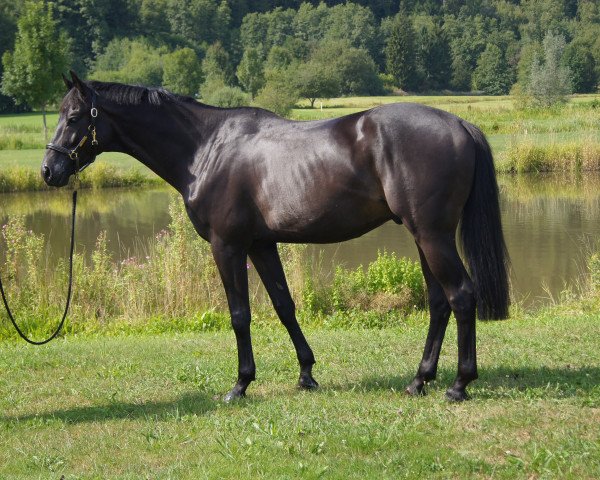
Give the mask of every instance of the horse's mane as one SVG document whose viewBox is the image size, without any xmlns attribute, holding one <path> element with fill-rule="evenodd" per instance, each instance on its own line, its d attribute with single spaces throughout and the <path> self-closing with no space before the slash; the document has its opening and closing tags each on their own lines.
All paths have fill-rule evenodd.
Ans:
<svg viewBox="0 0 600 480">
<path fill-rule="evenodd" d="M 86 83 L 99 94 L 98 95 L 116 103 L 122 105 L 140 105 L 146 103 L 152 105 L 161 105 L 167 102 L 192 103 L 196 103 L 196 100 L 190 97 L 180 95 L 172 93 L 162 88 L 157 88 L 108 82 L 90 81 Z"/>
</svg>

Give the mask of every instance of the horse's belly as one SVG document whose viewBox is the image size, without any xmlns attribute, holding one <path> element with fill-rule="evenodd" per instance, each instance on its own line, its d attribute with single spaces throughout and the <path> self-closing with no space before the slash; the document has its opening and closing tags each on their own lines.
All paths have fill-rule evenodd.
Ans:
<svg viewBox="0 0 600 480">
<path fill-rule="evenodd" d="M 379 201 L 359 202 L 345 201 L 323 206 L 320 210 L 305 208 L 301 205 L 294 205 L 280 206 L 272 211 L 267 220 L 267 227 L 274 240 L 279 241 L 305 243 L 331 243 L 343 241 L 358 237 L 384 223 L 392 218 L 391 212 L 385 203 Z"/>
</svg>

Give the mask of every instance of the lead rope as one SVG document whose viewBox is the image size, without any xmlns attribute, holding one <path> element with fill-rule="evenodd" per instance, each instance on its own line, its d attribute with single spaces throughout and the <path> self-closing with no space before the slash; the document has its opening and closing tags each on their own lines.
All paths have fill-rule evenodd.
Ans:
<svg viewBox="0 0 600 480">
<path fill-rule="evenodd" d="M 72 226 L 69 260 L 69 277 L 67 297 L 65 309 L 61 320 L 58 326 L 52 335 L 43 341 L 34 341 L 27 337 L 19 327 L 9 307 L 0 276 L 0 291 L 5 308 L 14 327 L 21 338 L 30 344 L 35 345 L 43 345 L 54 339 L 60 332 L 66 319 L 70 304 L 72 295 L 73 265 L 73 261 L 75 237 L 75 223 L 76 213 L 77 191 L 78 180 L 76 176 L 75 187 L 72 197 L 73 204 L 72 211 L 72 217 L 71 228 Z"/>
</svg>

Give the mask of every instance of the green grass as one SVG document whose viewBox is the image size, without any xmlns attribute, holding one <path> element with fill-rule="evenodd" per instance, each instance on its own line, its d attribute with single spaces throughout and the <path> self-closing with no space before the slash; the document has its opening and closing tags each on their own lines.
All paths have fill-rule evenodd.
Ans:
<svg viewBox="0 0 600 480">
<path fill-rule="evenodd" d="M 452 321 L 442 353 L 439 380 L 431 385 L 425 398 L 408 398 L 401 392 L 417 368 L 426 332 L 426 322 L 422 317 L 403 322 L 396 328 L 357 331 L 309 329 L 306 334 L 319 360 L 314 371 L 322 389 L 308 394 L 294 389 L 297 373 L 295 354 L 283 328 L 275 324 L 253 330 L 258 379 L 250 388 L 246 399 L 228 406 L 218 400 L 234 382 L 236 362 L 234 334 L 225 332 L 155 336 L 71 337 L 42 348 L 0 343 L 0 478 L 22 479 L 39 478 L 157 479 L 214 478 L 509 478 L 598 478 L 600 474 L 600 368 L 598 314 L 557 309 L 502 322 L 478 323 L 480 379 L 471 386 L 472 401 L 461 404 L 447 404 L 442 395 L 456 372 L 456 330 Z"/>
</svg>

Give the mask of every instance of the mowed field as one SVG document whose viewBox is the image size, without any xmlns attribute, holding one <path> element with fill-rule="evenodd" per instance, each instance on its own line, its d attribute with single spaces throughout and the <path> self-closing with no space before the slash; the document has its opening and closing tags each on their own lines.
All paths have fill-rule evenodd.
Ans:
<svg viewBox="0 0 600 480">
<path fill-rule="evenodd" d="M 600 477 L 600 334 L 597 311 L 560 308 L 530 316 L 516 311 L 510 321 L 478 323 L 479 379 L 471 385 L 472 400 L 457 405 L 446 402 L 444 392 L 456 373 L 456 330 L 452 321 L 442 353 L 438 380 L 429 386 L 426 397 L 409 398 L 402 391 L 416 370 L 428 325 L 424 316 L 417 316 L 396 328 L 377 330 L 307 330 L 307 336 L 317 356 L 315 375 L 322 387 L 316 392 L 296 391 L 297 366 L 290 340 L 279 325 L 254 329 L 258 380 L 250 386 L 247 398 L 229 405 L 219 401 L 235 379 L 236 360 L 234 335 L 228 332 L 112 337 L 71 337 L 41 348 L 2 343 L 0 349 L 0 479 L 67 479 L 330 478 L 334 479 L 431 478 L 532 478 L 592 479 Z"/>
</svg>

